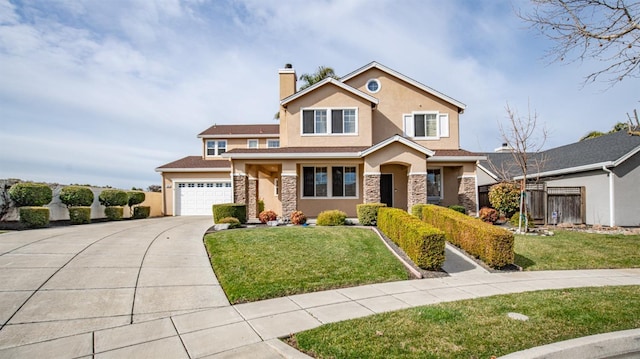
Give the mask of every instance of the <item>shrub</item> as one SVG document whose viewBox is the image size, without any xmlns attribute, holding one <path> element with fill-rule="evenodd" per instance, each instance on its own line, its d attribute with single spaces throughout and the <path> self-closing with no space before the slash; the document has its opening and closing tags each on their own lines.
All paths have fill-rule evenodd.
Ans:
<svg viewBox="0 0 640 359">
<path fill-rule="evenodd" d="M 274 211 L 270 210 L 266 210 L 259 213 L 259 219 L 263 224 L 268 222 L 269 221 L 273 221 L 277 220 L 277 215 Z"/>
<path fill-rule="evenodd" d="M 108 219 L 112 221 L 115 221 L 122 220 L 123 216 L 123 207 L 121 206 L 110 206 L 105 208 L 105 214 Z"/>
<path fill-rule="evenodd" d="M 213 215 L 214 219 L 214 223 L 218 223 L 219 220 L 228 217 L 233 217 L 238 219 L 242 224 L 246 223 L 247 219 L 246 210 L 246 204 L 229 203 L 224 204 L 217 204 L 212 206 Z"/>
<path fill-rule="evenodd" d="M 99 195 L 99 201 L 103 206 L 108 207 L 120 206 L 124 206 L 128 204 L 128 197 L 127 192 L 120 190 L 107 189 L 102 191 Z"/>
<path fill-rule="evenodd" d="M 466 208 L 464 206 L 458 205 L 452 205 L 448 207 L 448 208 L 461 213 L 464 214 L 466 214 Z"/>
<path fill-rule="evenodd" d="M 386 207 L 386 204 L 380 203 L 369 203 L 367 204 L 358 204 L 357 207 L 358 222 L 362 225 L 368 226 L 377 225 L 377 220 L 378 210 L 383 207 Z"/>
<path fill-rule="evenodd" d="M 264 211 L 265 210 L 265 206 L 264 201 L 263 199 L 259 199 L 258 202 L 258 213 L 260 213 Z"/>
<path fill-rule="evenodd" d="M 49 208 L 39 206 L 35 206 L 31 207 L 23 206 L 19 210 L 20 223 L 29 228 L 39 228 L 47 226 L 49 223 Z"/>
<path fill-rule="evenodd" d="M 19 207 L 29 206 L 34 207 L 43 206 L 50 203 L 52 199 L 52 190 L 48 185 L 35 183 L 26 182 L 24 183 L 18 183 L 12 186 L 9 190 L 10 199 Z"/>
<path fill-rule="evenodd" d="M 128 197 L 127 206 L 132 207 L 141 203 L 145 200 L 146 196 L 144 192 L 138 191 L 131 191 L 127 192 Z"/>
<path fill-rule="evenodd" d="M 519 187 L 516 183 L 504 182 L 492 186 L 489 191 L 489 200 L 493 208 L 509 217 L 519 209 L 520 199 L 520 191 Z"/>
<path fill-rule="evenodd" d="M 91 207 L 85 206 L 74 206 L 68 208 L 69 212 L 70 222 L 73 224 L 87 224 L 91 222 Z"/>
<path fill-rule="evenodd" d="M 240 228 L 241 226 L 239 219 L 232 217 L 226 217 L 221 219 L 216 223 L 221 224 L 229 224 L 229 229 Z"/>
<path fill-rule="evenodd" d="M 304 224 L 307 222 L 307 218 L 302 211 L 295 211 L 291 213 L 290 219 L 292 224 L 299 225 Z"/>
<path fill-rule="evenodd" d="M 515 213 L 514 213 L 512 217 L 510 218 L 509 223 L 514 227 L 518 227 L 519 225 L 520 212 L 519 211 Z M 535 227 L 534 219 L 533 218 L 530 213 L 527 213 L 527 228 L 531 228 Z M 525 227 L 525 222 L 524 217 L 523 215 L 522 226 Z"/>
<path fill-rule="evenodd" d="M 422 212 L 424 207 L 428 205 L 426 204 L 415 204 L 411 209 L 411 214 L 419 218 L 420 219 L 422 219 Z"/>
<path fill-rule="evenodd" d="M 143 219 L 148 218 L 150 214 L 151 208 L 150 206 L 137 206 L 133 208 L 133 212 L 132 217 L 134 219 Z"/>
<path fill-rule="evenodd" d="M 512 263 L 514 259 L 514 234 L 502 228 L 485 223 L 478 219 L 468 216 L 459 213 L 443 207 L 432 205 L 428 205 L 423 208 L 423 220 L 428 223 L 445 232 L 446 239 L 457 246 L 461 248 L 471 255 L 479 258 L 488 265 L 495 268 L 500 268 Z"/>
<path fill-rule="evenodd" d="M 322 212 L 318 215 L 316 220 L 316 224 L 320 226 L 337 226 L 344 225 L 347 217 L 346 213 L 342 211 L 338 210 L 328 210 Z"/>
<path fill-rule="evenodd" d="M 421 268 L 429 270 L 435 270 L 440 269 L 445 259 L 445 234 L 440 230 L 424 222 L 404 211 L 396 208 L 380 208 L 378 212 L 378 228 L 388 237 L 401 248 L 414 263 Z"/>
<path fill-rule="evenodd" d="M 68 186 L 61 189 L 59 196 L 60 200 L 64 204 L 68 207 L 88 207 L 92 205 L 94 198 L 94 194 L 90 188 L 81 186 Z"/>
<path fill-rule="evenodd" d="M 483 222 L 490 223 L 495 223 L 498 219 L 498 213 L 495 209 L 487 207 L 484 207 L 480 209 L 479 213 L 479 217 Z"/>
</svg>

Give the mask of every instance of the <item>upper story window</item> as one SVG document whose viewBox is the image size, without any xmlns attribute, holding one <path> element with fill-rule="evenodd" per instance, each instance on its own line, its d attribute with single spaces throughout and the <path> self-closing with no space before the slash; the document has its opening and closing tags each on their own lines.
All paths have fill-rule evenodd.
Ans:
<svg viewBox="0 0 640 359">
<path fill-rule="evenodd" d="M 405 136 L 420 139 L 439 139 L 443 137 L 449 137 L 449 117 L 447 113 L 431 112 L 414 112 L 413 114 L 404 114 L 404 128 Z"/>
<path fill-rule="evenodd" d="M 351 109 L 306 109 L 302 111 L 302 134 L 353 134 L 357 133 L 357 110 L 353 108 Z"/>
<path fill-rule="evenodd" d="M 267 148 L 276 148 L 280 147 L 280 143 L 279 139 L 267 139 Z"/>
<path fill-rule="evenodd" d="M 370 79 L 366 84 L 366 86 L 367 90 L 371 93 L 376 93 L 380 90 L 381 86 L 379 81 L 376 79 Z"/>
<path fill-rule="evenodd" d="M 254 149 L 258 148 L 258 143 L 259 143 L 257 139 L 249 139 L 247 142 L 247 146 L 248 148 L 252 148 Z"/>
<path fill-rule="evenodd" d="M 219 156 L 226 152 L 227 142 L 226 140 L 207 140 L 206 143 L 207 150 L 206 151 L 207 156 Z"/>
</svg>

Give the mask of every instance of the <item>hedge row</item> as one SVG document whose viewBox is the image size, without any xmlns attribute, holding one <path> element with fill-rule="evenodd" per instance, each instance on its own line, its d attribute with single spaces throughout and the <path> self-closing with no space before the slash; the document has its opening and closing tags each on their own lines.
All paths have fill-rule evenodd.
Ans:
<svg viewBox="0 0 640 359">
<path fill-rule="evenodd" d="M 19 209 L 20 223 L 29 228 L 39 228 L 46 227 L 49 223 L 49 217 L 50 213 L 49 208 L 45 207 L 20 207 Z"/>
<path fill-rule="evenodd" d="M 380 208 L 388 206 L 383 203 L 368 203 L 366 204 L 359 204 L 356 206 L 357 210 L 358 221 L 360 225 L 369 226 L 376 225 L 377 221 L 378 212 Z"/>
<path fill-rule="evenodd" d="M 421 213 L 420 218 L 427 223 L 436 227 L 445 232 L 447 240 L 474 256 L 479 258 L 488 265 L 494 268 L 500 268 L 513 263 L 514 259 L 514 235 L 510 232 L 504 229 L 485 223 L 478 219 L 460 213 L 444 207 L 433 205 L 420 205 Z"/>
<path fill-rule="evenodd" d="M 380 230 L 403 250 L 412 261 L 421 268 L 428 270 L 439 270 L 445 261 L 445 234 L 440 230 L 421 221 L 415 217 L 400 209 L 383 207 L 378 209 L 377 221 L 377 225 Z"/>
<path fill-rule="evenodd" d="M 230 203 L 224 204 L 217 204 L 212 206 L 213 215 L 214 223 L 220 223 L 219 221 L 224 218 L 230 217 L 237 218 L 241 224 L 245 224 L 247 220 L 246 204 Z"/>
</svg>

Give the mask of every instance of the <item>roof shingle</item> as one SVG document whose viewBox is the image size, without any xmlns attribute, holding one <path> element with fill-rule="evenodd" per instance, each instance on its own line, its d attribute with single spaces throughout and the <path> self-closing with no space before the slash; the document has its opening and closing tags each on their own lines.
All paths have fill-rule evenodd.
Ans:
<svg viewBox="0 0 640 359">
<path fill-rule="evenodd" d="M 204 159 L 200 156 L 188 156 L 183 158 L 166 164 L 157 168 L 160 169 L 192 169 L 190 168 L 199 169 L 223 169 L 227 168 L 230 169 L 231 165 L 230 161 L 225 159 L 221 160 L 208 160 Z"/>
<path fill-rule="evenodd" d="M 256 124 L 254 125 L 214 125 L 199 134 L 198 137 L 204 136 L 219 135 L 279 135 L 279 124 Z"/>
</svg>

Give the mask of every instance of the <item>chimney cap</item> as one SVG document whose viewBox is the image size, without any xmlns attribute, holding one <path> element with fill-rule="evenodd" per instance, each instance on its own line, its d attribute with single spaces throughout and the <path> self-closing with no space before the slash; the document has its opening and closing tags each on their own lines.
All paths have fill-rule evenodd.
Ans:
<svg viewBox="0 0 640 359">
<path fill-rule="evenodd" d="M 285 64 L 284 68 L 287 69 L 292 69 L 293 67 L 291 63 L 286 63 L 288 64 Z"/>
</svg>

